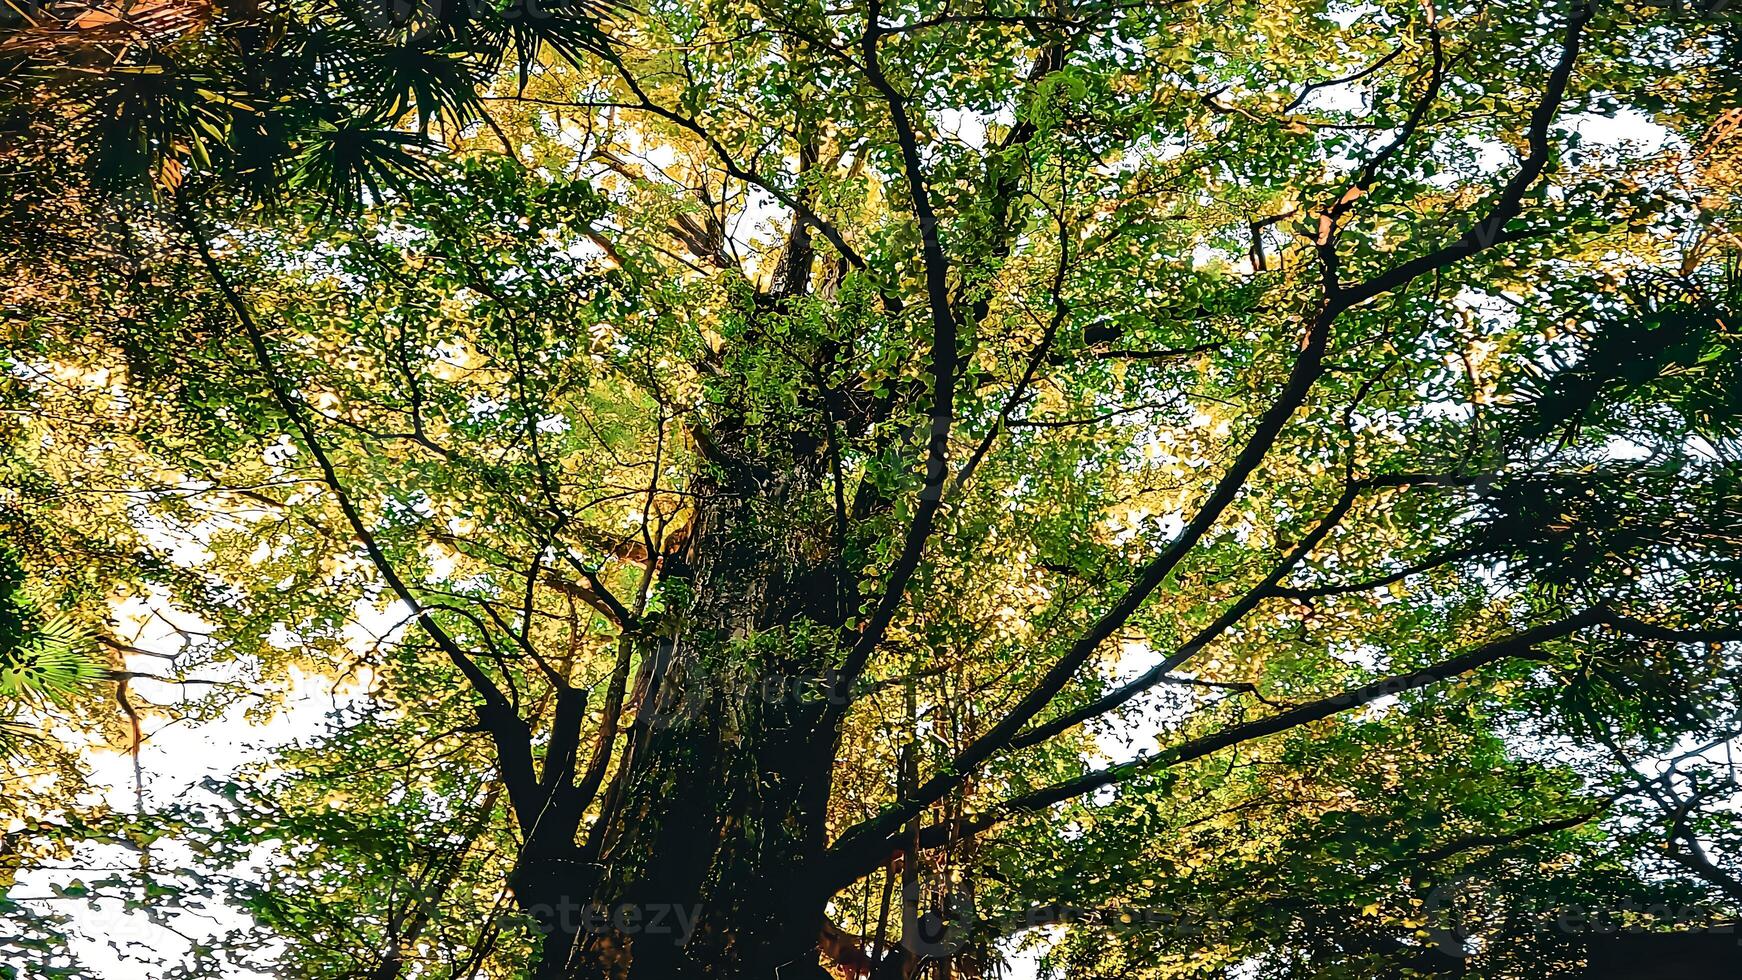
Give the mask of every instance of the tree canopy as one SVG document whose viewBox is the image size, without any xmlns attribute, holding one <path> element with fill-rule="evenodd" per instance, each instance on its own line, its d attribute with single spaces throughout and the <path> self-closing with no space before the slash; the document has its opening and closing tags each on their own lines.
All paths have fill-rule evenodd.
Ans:
<svg viewBox="0 0 1742 980">
<path fill-rule="evenodd" d="M 1604 931 L 1731 927 L 1742 911 L 1734 742 L 1742 732 L 1742 259 L 1734 219 L 1742 127 L 1734 19 L 1719 7 L 1640 2 L 856 1 L 145 0 L 7 7 L 0 22 L 0 182 L 8 190 L 0 432 L 0 978 L 101 976 L 79 955 L 84 906 L 148 918 L 165 939 L 119 944 L 149 975 L 368 978 L 990 977 L 1020 954 L 1054 977 L 1574 976 Z M 314 691 L 332 710 L 263 757 L 166 799 L 147 793 L 151 739 L 189 726 L 215 740 L 283 717 Z M 104 793 L 91 765 L 130 753 L 134 785 Z"/>
</svg>

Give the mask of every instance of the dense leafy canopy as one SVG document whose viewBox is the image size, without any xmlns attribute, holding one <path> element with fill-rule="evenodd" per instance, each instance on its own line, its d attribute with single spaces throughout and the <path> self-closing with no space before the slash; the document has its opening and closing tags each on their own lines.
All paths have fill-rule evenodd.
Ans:
<svg viewBox="0 0 1742 980">
<path fill-rule="evenodd" d="M 1579 965 L 1592 932 L 1734 921 L 1742 906 L 1732 742 L 1742 731 L 1742 360 L 1735 23 L 1719 11 L 1638 3 L 1026 2 L 278 3 L 9 7 L 0 28 L 6 300 L 0 422 L 1 977 L 85 976 L 73 906 L 138 914 L 160 928 L 126 951 L 155 976 L 438 977 L 985 976 L 1021 948 L 1063 977 L 1538 976 Z M 153 738 L 265 726 L 302 713 L 298 737 L 172 797 L 147 793 Z M 105 795 L 89 775 L 109 751 L 131 755 L 133 785 Z M 549 914 L 566 902 L 649 917 L 575 924 Z M 655 909 L 688 917 L 675 943 L 649 925 Z"/>
</svg>

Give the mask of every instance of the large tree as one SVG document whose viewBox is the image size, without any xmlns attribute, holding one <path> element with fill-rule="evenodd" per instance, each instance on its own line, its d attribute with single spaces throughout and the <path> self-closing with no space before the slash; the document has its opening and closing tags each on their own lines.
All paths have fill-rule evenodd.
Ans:
<svg viewBox="0 0 1742 980">
<path fill-rule="evenodd" d="M 327 737 L 185 812 L 136 815 L 129 840 L 192 839 L 239 862 L 263 828 L 292 843 L 246 900 L 307 975 L 598 978 L 979 975 L 998 941 L 1034 925 L 1071 922 L 1054 958 L 1077 975 L 1207 975 L 1259 960 L 1280 973 L 1536 969 L 1517 920 L 1448 926 L 1446 907 L 1483 888 L 1488 911 L 1567 901 L 1738 899 L 1720 853 L 1727 785 L 1691 747 L 1727 743 L 1737 722 L 1740 395 L 1729 23 L 1715 12 L 1639 4 L 951 2 L 653 1 L 641 6 L 169 2 L 94 12 L 48 5 L 7 27 L 8 322 L 3 517 L 35 603 L 90 624 L 122 689 L 155 652 L 175 674 L 227 669 L 268 704 L 310 673 L 358 691 Z M 110 612 L 127 596 L 199 622 L 179 651 L 142 651 Z M 506 905 L 537 924 L 530 947 L 495 913 Z M 1581 138 L 1620 117 L 1640 141 Z M 1140 922 L 1105 943 L 1106 911 Z"/>
</svg>

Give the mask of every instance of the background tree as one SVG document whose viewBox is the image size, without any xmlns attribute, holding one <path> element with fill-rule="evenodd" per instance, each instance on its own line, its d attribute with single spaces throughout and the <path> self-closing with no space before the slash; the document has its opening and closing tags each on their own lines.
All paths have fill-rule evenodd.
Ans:
<svg viewBox="0 0 1742 980">
<path fill-rule="evenodd" d="M 1650 7 L 1517 5 L 714 3 L 639 8 L 301 5 L 34 13 L 7 35 L 11 272 L 7 381 L 20 425 L 4 499 L 79 573 L 202 621 L 171 666 L 234 671 L 269 704 L 306 672 L 357 682 L 362 702 L 324 739 L 182 811 L 142 812 L 126 833 L 201 844 L 232 868 L 262 829 L 295 845 L 256 880 L 214 886 L 213 867 L 140 869 L 171 904 L 223 888 L 292 942 L 290 967 L 309 975 L 625 977 L 983 974 L 1008 935 L 1074 918 L 1053 958 L 1076 975 L 1216 976 L 1245 963 L 1299 976 L 1461 968 L 1503 977 L 1542 967 L 1542 909 L 1734 899 L 1720 852 L 1729 786 L 1693 748 L 1728 744 L 1736 721 L 1737 391 L 1727 21 Z M 1625 113 L 1665 126 L 1663 148 L 1582 143 L 1577 120 Z M 124 675 L 140 648 L 88 616 Z M 23 844 L 50 847 L 70 822 L 46 818 Z M 530 946 L 501 910 L 537 924 Z"/>
</svg>

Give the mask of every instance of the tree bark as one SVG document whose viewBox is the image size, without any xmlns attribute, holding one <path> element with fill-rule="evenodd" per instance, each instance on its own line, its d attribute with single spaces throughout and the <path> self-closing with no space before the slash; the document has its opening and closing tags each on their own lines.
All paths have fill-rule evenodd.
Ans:
<svg viewBox="0 0 1742 980">
<path fill-rule="evenodd" d="M 571 980 L 823 977 L 816 948 L 827 892 L 805 869 L 825 847 L 824 818 L 832 775 L 833 739 L 816 731 L 835 655 L 840 602 L 821 454 L 812 454 L 770 476 L 709 488 L 684 554 L 666 574 L 690 583 L 688 608 L 671 611 L 661 658 L 630 738 L 619 797 L 605 814 L 585 911 L 561 976 Z"/>
</svg>

